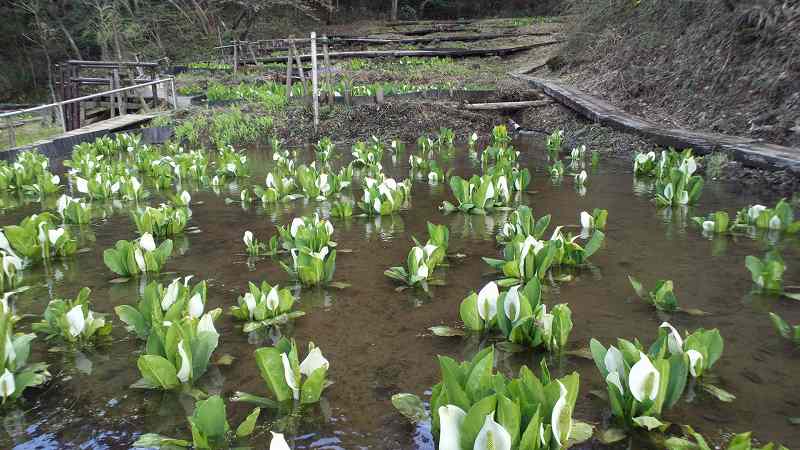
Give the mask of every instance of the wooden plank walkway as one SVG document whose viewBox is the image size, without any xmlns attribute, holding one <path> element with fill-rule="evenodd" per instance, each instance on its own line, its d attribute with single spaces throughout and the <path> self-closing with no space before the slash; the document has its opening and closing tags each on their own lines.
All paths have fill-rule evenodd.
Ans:
<svg viewBox="0 0 800 450">
<path fill-rule="evenodd" d="M 37 148 L 45 155 L 53 157 L 60 157 L 70 152 L 73 146 L 88 141 L 93 140 L 105 134 L 130 128 L 147 122 L 160 115 L 169 114 L 169 112 L 158 111 L 144 114 L 130 114 L 96 122 L 77 129 L 21 146 L 0 151 L 0 159 L 13 161 L 18 153 Z"/>
<path fill-rule="evenodd" d="M 707 154 L 713 151 L 723 151 L 735 160 L 746 166 L 769 169 L 788 170 L 800 175 L 800 149 L 767 143 L 755 138 L 734 136 L 715 133 L 694 131 L 682 129 L 668 128 L 643 118 L 630 114 L 603 100 L 576 89 L 550 80 L 528 76 L 517 73 L 510 73 L 513 78 L 520 79 L 541 90 L 558 102 L 572 109 L 592 121 L 615 129 L 640 135 L 662 147 L 693 148 L 697 154 Z"/>
</svg>

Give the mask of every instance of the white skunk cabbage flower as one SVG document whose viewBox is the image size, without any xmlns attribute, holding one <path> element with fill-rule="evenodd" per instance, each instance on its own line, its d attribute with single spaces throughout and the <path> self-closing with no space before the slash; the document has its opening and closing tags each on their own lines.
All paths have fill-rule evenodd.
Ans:
<svg viewBox="0 0 800 450">
<path fill-rule="evenodd" d="M 10 396 L 14 393 L 16 389 L 14 375 L 6 368 L 4 372 L 0 378 L 0 395 L 5 399 Z"/>
<path fill-rule="evenodd" d="M 458 406 L 450 404 L 438 408 L 440 424 L 439 450 L 460 450 L 461 428 L 467 414 Z"/>
<path fill-rule="evenodd" d="M 497 284 L 494 282 L 488 282 L 481 290 L 478 294 L 477 303 L 479 316 L 485 321 L 489 321 L 495 317 L 497 313 L 497 301 L 499 297 L 499 290 Z"/>
<path fill-rule="evenodd" d="M 269 447 L 269 450 L 291 450 L 283 434 L 279 433 L 271 432 L 272 436 Z"/>
<path fill-rule="evenodd" d="M 559 388 L 559 397 L 552 411 L 551 417 L 552 431 L 555 440 L 559 447 L 566 443 L 570 435 L 572 427 L 572 420 L 570 408 L 567 408 L 567 396 L 568 392 L 563 384 L 559 381 L 557 381 Z"/>
<path fill-rule="evenodd" d="M 69 334 L 73 337 L 77 337 L 85 330 L 86 326 L 86 322 L 84 317 L 83 310 L 81 305 L 76 305 L 71 310 L 67 312 L 66 317 L 68 324 L 68 330 Z"/>
<path fill-rule="evenodd" d="M 473 447 L 474 450 L 511 450 L 511 437 L 509 432 L 501 425 L 494 420 L 492 414 L 487 415 L 483 426 L 479 432 Z"/>
<path fill-rule="evenodd" d="M 180 358 L 180 367 L 176 377 L 183 383 L 185 383 L 188 381 L 191 374 L 191 363 L 187 352 L 185 348 L 185 343 L 183 339 L 181 339 L 178 345 L 178 350 Z"/>
<path fill-rule="evenodd" d="M 632 394 L 638 402 L 651 401 L 655 400 L 658 395 L 660 383 L 660 374 L 645 353 L 640 352 L 640 359 L 631 369 L 628 382 Z"/>
<path fill-rule="evenodd" d="M 141 248 L 145 251 L 150 252 L 154 251 L 156 249 L 156 245 L 152 234 L 148 233 L 144 233 L 139 240 L 139 244 Z"/>
</svg>

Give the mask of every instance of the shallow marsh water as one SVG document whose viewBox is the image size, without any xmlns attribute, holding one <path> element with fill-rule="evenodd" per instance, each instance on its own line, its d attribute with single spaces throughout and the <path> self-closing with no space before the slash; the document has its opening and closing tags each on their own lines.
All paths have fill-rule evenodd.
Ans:
<svg viewBox="0 0 800 450">
<path fill-rule="evenodd" d="M 757 439 L 779 441 L 790 448 L 800 447 L 800 429 L 786 420 L 800 415 L 800 352 L 777 336 L 766 314 L 772 310 L 792 323 L 800 323 L 800 303 L 751 294 L 751 280 L 743 261 L 747 254 L 762 256 L 768 244 L 762 238 L 704 238 L 689 218 L 720 209 L 731 212 L 755 202 L 773 205 L 775 198 L 752 198 L 732 186 L 708 182 L 699 205 L 687 211 L 655 209 L 644 186 L 634 183 L 628 161 L 601 160 L 598 170 L 590 172 L 586 196 L 577 195 L 570 177 L 554 186 L 545 172 L 540 142 L 524 139 L 514 143 L 522 152 L 521 164 L 534 172 L 533 182 L 522 199 L 538 215 L 553 214 L 552 224 L 577 224 L 579 212 L 597 207 L 610 210 L 605 246 L 591 258 L 591 267 L 573 273 L 574 280 L 549 287 L 545 295 L 546 303 L 570 303 L 574 324 L 569 347 L 583 348 L 593 336 L 607 345 L 620 337 L 651 343 L 662 320 L 668 320 L 681 331 L 718 327 L 725 341 L 725 352 L 714 369 L 720 386 L 738 396 L 733 403 L 723 403 L 703 393 L 681 401 L 664 419 L 691 425 L 708 436 L 753 430 Z M 413 428 L 394 410 L 389 399 L 394 393 L 411 392 L 426 398 L 432 385 L 439 380 L 437 354 L 466 360 L 487 343 L 477 339 L 432 337 L 426 328 L 436 324 L 457 325 L 460 300 L 493 278 L 481 257 L 500 254 L 494 236 L 507 213 L 489 216 L 443 215 L 437 208 L 450 195 L 448 186 L 415 182 L 410 209 L 392 217 L 333 219 L 338 246 L 353 253 L 339 252 L 334 279 L 352 284 L 348 289 L 295 289 L 306 315 L 282 330 L 304 347 L 309 340 L 320 346 L 331 363 L 329 378 L 334 381 L 320 405 L 289 421 L 262 411 L 259 430 L 249 443 L 255 448 L 268 447 L 268 423 L 286 429 L 295 448 L 434 449 L 434 442 L 425 425 Z M 115 325 L 112 344 L 79 355 L 47 352 L 43 338 L 35 340 L 32 361 L 47 360 L 55 377 L 44 389 L 31 389 L 17 409 L 4 409 L 0 448 L 127 448 L 142 433 L 151 432 L 188 439 L 186 419 L 195 402 L 187 396 L 128 388 L 139 378 L 136 362 L 141 345 L 113 315 L 114 306 L 135 303 L 143 283 L 110 284 L 113 275 L 102 262 L 102 252 L 117 240 L 136 238 L 134 223 L 124 208 L 79 233 L 88 252 L 26 272 L 25 283 L 37 286 L 17 298 L 18 314 L 41 314 L 50 297 L 74 297 L 83 285 L 92 288 L 93 310 L 109 314 Z M 216 193 L 207 189 L 194 192 L 190 227 L 198 229 L 175 239 L 177 250 L 158 279 L 165 284 L 177 276 L 190 275 L 209 281 L 208 308 L 223 307 L 226 313 L 216 324 L 222 338 L 212 361 L 225 353 L 236 357 L 231 366 L 212 366 L 199 386 L 228 399 L 236 390 L 268 395 L 253 358 L 255 348 L 271 344 L 270 336 L 247 336 L 227 313 L 249 281 L 287 284 L 289 279 L 276 260 L 247 258 L 241 238 L 246 229 L 265 240 L 294 217 L 316 211 L 327 217 L 329 202 L 296 202 L 264 209 L 258 201 L 242 207 L 235 184 Z M 431 296 L 414 290 L 399 292 L 382 271 L 405 260 L 413 236 L 425 239 L 427 222 L 449 225 L 452 252 L 467 255 L 439 271 L 448 285 L 432 288 Z M 547 362 L 555 374 L 579 371 L 582 382 L 574 418 L 602 426 L 608 415 L 607 404 L 589 392 L 606 389 L 591 360 L 569 356 Z M 626 278 L 630 273 L 650 286 L 659 278 L 674 280 L 680 306 L 708 311 L 709 316 L 661 315 L 635 296 Z M 800 284 L 800 254 L 796 238 L 780 241 L 787 267 L 786 284 Z M 498 354 L 498 369 L 515 374 L 521 364 L 537 367 L 543 353 Z M 262 183 L 271 159 L 269 150 L 254 148 L 250 153 L 251 179 L 243 184 Z M 400 179 L 408 177 L 407 153 L 384 162 L 384 172 Z M 15 223 L 39 208 L 36 204 L 0 214 L 0 226 Z M 479 171 L 460 151 L 449 166 L 462 177 Z M 250 408 L 228 402 L 230 423 L 238 424 Z M 29 331 L 31 317 L 18 324 L 17 331 Z M 588 442 L 584 448 L 601 447 Z"/>
</svg>

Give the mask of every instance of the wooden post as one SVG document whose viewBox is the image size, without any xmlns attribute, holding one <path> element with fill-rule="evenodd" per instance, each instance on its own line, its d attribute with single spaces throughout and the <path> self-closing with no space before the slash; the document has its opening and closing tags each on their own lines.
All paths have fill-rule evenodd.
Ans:
<svg viewBox="0 0 800 450">
<path fill-rule="evenodd" d="M 286 85 L 286 93 L 287 99 L 292 96 L 292 55 L 293 57 L 292 50 L 292 46 L 288 46 L 287 58 Z"/>
<path fill-rule="evenodd" d="M 251 42 L 249 42 L 246 44 L 248 48 L 253 61 L 253 65 L 257 65 L 258 64 L 256 54 L 253 48 L 253 43 Z"/>
<path fill-rule="evenodd" d="M 14 127 L 14 124 L 11 118 L 11 116 L 10 116 L 6 118 L 7 127 L 9 135 L 9 148 L 13 148 L 16 147 L 16 139 Z"/>
<path fill-rule="evenodd" d="M 327 35 L 323 35 L 323 47 L 324 67 L 326 71 L 325 79 L 328 85 L 327 99 L 330 106 L 334 105 L 334 78 L 333 69 L 330 63 L 328 41 Z"/>
<path fill-rule="evenodd" d="M 177 92 L 176 93 L 175 82 L 174 77 L 170 79 L 171 93 L 172 97 L 173 109 L 176 110 L 178 109 Z"/>
<path fill-rule="evenodd" d="M 318 80 L 317 50 L 316 32 L 311 32 L 311 47 L 312 69 L 312 93 L 313 105 L 314 125 L 315 133 L 318 133 L 319 121 L 319 103 Z"/>
<path fill-rule="evenodd" d="M 347 107 L 351 107 L 350 86 L 350 82 L 346 81 L 344 84 L 344 90 L 343 94 L 345 103 Z"/>
<path fill-rule="evenodd" d="M 384 102 L 384 93 L 382 85 L 378 85 L 378 87 L 376 93 L 376 103 L 379 104 L 383 104 Z"/>
<path fill-rule="evenodd" d="M 299 52 L 298 52 L 293 39 L 291 45 L 291 50 L 295 57 L 296 63 L 297 64 L 300 78 L 303 88 L 303 96 L 309 95 L 308 92 L 305 79 L 303 67 Z"/>
<path fill-rule="evenodd" d="M 109 94 L 110 100 L 109 98 L 111 108 L 110 109 L 110 117 L 112 118 L 116 116 L 116 108 L 119 107 L 120 115 L 122 115 L 122 105 L 119 99 L 119 94 L 113 93 L 115 94 Z M 116 68 L 112 69 L 111 84 L 111 90 L 117 89 L 119 86 L 119 70 Z"/>
<path fill-rule="evenodd" d="M 158 85 L 153 83 L 152 88 L 153 106 L 154 110 L 158 110 L 159 106 Z M 158 69 L 153 67 L 152 72 L 151 81 L 159 80 L 158 73 Z"/>
<path fill-rule="evenodd" d="M 80 102 L 72 103 L 72 124 L 73 129 L 77 129 L 81 127 L 79 112 L 80 108 Z M 71 83 L 72 87 L 72 98 L 76 98 L 80 96 L 79 85 L 76 81 L 75 83 Z M 73 77 L 79 78 L 79 71 L 80 69 L 78 65 L 73 65 Z"/>
<path fill-rule="evenodd" d="M 234 51 L 233 56 L 233 69 L 234 77 L 237 73 L 238 69 L 238 41 L 234 39 L 233 43 L 233 47 Z"/>
</svg>

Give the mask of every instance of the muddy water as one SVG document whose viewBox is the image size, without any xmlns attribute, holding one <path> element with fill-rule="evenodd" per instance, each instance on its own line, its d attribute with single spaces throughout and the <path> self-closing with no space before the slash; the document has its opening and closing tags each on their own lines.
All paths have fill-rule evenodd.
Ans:
<svg viewBox="0 0 800 450">
<path fill-rule="evenodd" d="M 699 392 L 691 401 L 682 400 L 665 418 L 673 422 L 690 424 L 709 436 L 753 430 L 759 439 L 780 441 L 792 449 L 800 446 L 800 431 L 786 420 L 800 414 L 800 393 L 796 376 L 800 371 L 798 352 L 777 337 L 766 314 L 773 310 L 792 323 L 800 323 L 800 306 L 788 300 L 753 295 L 744 257 L 764 254 L 766 241 L 746 238 L 708 240 L 690 223 L 690 217 L 723 208 L 731 212 L 752 202 L 774 202 L 767 198 L 749 198 L 734 186 L 709 183 L 698 207 L 668 215 L 658 211 L 633 181 L 628 161 L 604 160 L 591 175 L 586 196 L 579 196 L 569 178 L 554 186 L 543 171 L 538 142 L 524 140 L 516 143 L 523 152 L 522 163 L 536 172 L 530 190 L 522 199 L 538 215 L 553 214 L 553 224 L 577 224 L 579 211 L 600 207 L 610 210 L 606 244 L 591 260 L 591 267 L 575 273 L 574 280 L 548 288 L 547 303 L 570 303 L 575 326 L 570 339 L 572 348 L 586 347 L 591 336 L 608 345 L 619 336 L 651 343 L 662 320 L 668 320 L 680 330 L 718 327 L 725 340 L 725 353 L 715 368 L 720 386 L 739 397 L 732 403 L 722 403 Z M 457 325 L 459 301 L 491 279 L 481 257 L 500 253 L 493 237 L 506 212 L 487 217 L 441 214 L 436 207 L 449 196 L 449 188 L 420 182 L 413 184 L 412 209 L 392 217 L 333 220 L 338 247 L 353 252 L 338 254 L 335 280 L 353 284 L 348 289 L 295 289 L 306 316 L 282 331 L 303 346 L 313 340 L 331 362 L 329 377 L 334 381 L 319 406 L 284 419 L 263 411 L 252 447 L 267 448 L 269 423 L 288 432 L 296 448 L 434 448 L 427 426 L 408 426 L 389 404 L 392 393 L 411 392 L 426 397 L 439 378 L 436 354 L 465 360 L 487 343 L 472 339 L 433 337 L 425 329 L 436 324 Z M 150 432 L 191 439 L 184 417 L 192 413 L 193 399 L 175 394 L 134 390 L 127 387 L 139 378 L 136 362 L 140 345 L 115 318 L 112 344 L 79 354 L 48 353 L 42 339 L 37 339 L 31 361 L 47 360 L 56 378 L 44 389 L 29 391 L 25 404 L 4 411 L 0 448 L 127 448 L 141 433 Z M 297 215 L 317 211 L 326 216 L 330 204 L 301 201 L 265 209 L 257 202 L 242 207 L 235 185 L 218 192 L 194 191 L 191 223 L 201 231 L 175 239 L 177 251 L 159 279 L 166 283 L 176 276 L 192 274 L 209 282 L 209 307 L 229 308 L 251 280 L 287 284 L 289 279 L 274 259 L 251 260 L 244 255 L 241 239 L 246 229 L 263 239 Z M 133 222 L 122 209 L 79 233 L 91 251 L 25 275 L 36 287 L 16 300 L 19 314 L 41 314 L 50 297 L 73 297 L 82 286 L 90 286 L 95 310 L 113 315 L 114 306 L 135 303 L 143 283 L 109 284 L 114 275 L 102 263 L 102 251 L 119 239 L 136 238 Z M 405 260 L 413 236 L 426 239 L 426 221 L 449 225 L 452 251 L 468 255 L 440 271 L 448 285 L 433 288 L 431 295 L 413 291 L 398 292 L 382 271 Z M 228 353 L 236 358 L 231 366 L 212 366 L 199 387 L 228 398 L 237 390 L 268 395 L 253 358 L 254 349 L 271 343 L 277 336 L 246 336 L 228 314 L 216 323 L 222 339 L 215 357 Z M 590 394 L 590 390 L 605 389 L 591 361 L 576 357 L 548 361 L 554 373 L 580 372 L 582 380 L 575 418 L 602 425 L 609 415 L 605 403 Z M 674 280 L 680 305 L 710 312 L 709 316 L 661 315 L 635 297 L 626 278 L 630 273 L 649 286 L 661 277 Z M 522 364 L 537 366 L 543 355 L 535 352 L 511 355 L 498 353 L 498 367 L 511 375 Z M 788 268 L 785 279 L 800 284 L 800 259 L 797 240 L 781 242 Z M 264 149 L 251 152 L 253 182 L 262 182 L 270 157 Z M 407 154 L 393 164 L 388 156 L 383 170 L 401 179 L 408 175 Z M 450 164 L 459 175 L 478 171 L 466 157 L 459 157 Z M 0 215 L 1 225 L 13 223 L 34 209 L 26 207 Z M 250 408 L 230 402 L 229 414 L 235 427 Z M 18 330 L 29 330 L 30 318 L 18 325 Z"/>
</svg>

